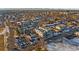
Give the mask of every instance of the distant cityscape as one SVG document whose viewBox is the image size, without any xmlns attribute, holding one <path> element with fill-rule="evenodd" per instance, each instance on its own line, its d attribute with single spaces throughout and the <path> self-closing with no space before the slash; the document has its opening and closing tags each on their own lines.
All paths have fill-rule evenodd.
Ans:
<svg viewBox="0 0 79 59">
<path fill-rule="evenodd" d="M 61 51 L 59 50 L 64 51 L 68 51 L 68 50 L 72 51 L 75 50 L 79 50 L 79 10 L 73 10 L 69 9 L 71 10 L 57 9 L 58 10 L 54 9 L 14 9 L 16 10 L 12 9 L 1 9 L 0 12 L 0 51 Z"/>
</svg>

